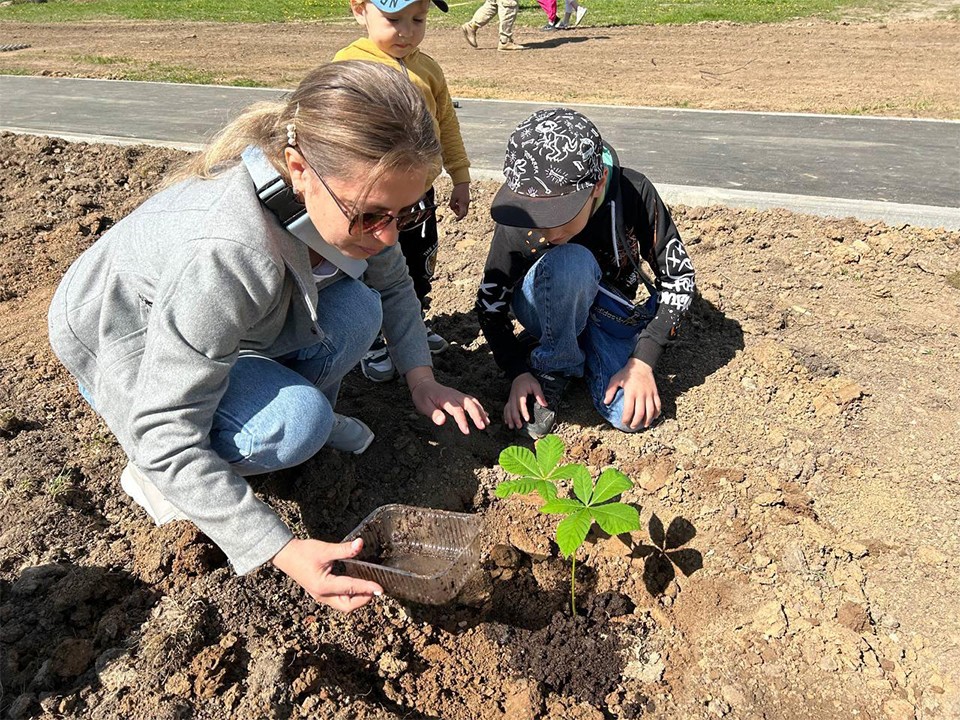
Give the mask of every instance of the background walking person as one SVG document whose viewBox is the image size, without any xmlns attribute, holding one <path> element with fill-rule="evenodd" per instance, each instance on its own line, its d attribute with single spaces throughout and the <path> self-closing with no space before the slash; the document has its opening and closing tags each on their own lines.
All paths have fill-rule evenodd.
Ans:
<svg viewBox="0 0 960 720">
<path fill-rule="evenodd" d="M 563 19 L 557 26 L 560 29 L 569 29 L 571 26 L 570 22 L 572 17 L 574 17 L 572 27 L 579 26 L 587 12 L 587 8 L 581 5 L 575 0 L 565 0 L 565 11 Z"/>
<path fill-rule="evenodd" d="M 536 0 L 546 15 L 547 17 L 547 23 L 541 27 L 541 30 L 546 31 L 552 31 L 558 29 L 558 5 L 557 0 Z"/>
<path fill-rule="evenodd" d="M 514 42 L 513 37 L 513 30 L 518 10 L 518 0 L 485 0 L 484 4 L 476 11 L 471 21 L 461 26 L 462 31 L 466 40 L 471 47 L 478 48 L 477 31 L 482 27 L 490 22 L 494 16 L 499 15 L 499 26 L 498 51 L 513 51 L 527 49 L 524 45 Z"/>
</svg>

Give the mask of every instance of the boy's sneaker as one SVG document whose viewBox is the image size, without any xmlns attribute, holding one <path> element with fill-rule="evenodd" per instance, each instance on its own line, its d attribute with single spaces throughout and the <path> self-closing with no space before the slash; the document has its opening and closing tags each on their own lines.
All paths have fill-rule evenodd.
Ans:
<svg viewBox="0 0 960 720">
<path fill-rule="evenodd" d="M 571 27 L 567 21 L 560 21 L 556 26 L 557 29 L 561 29 L 563 30 L 570 29 L 570 26 Z"/>
<path fill-rule="evenodd" d="M 351 453 L 359 455 L 367 449 L 374 439 L 375 435 L 366 424 L 355 418 L 334 413 L 334 424 L 325 446 L 338 451 Z"/>
<path fill-rule="evenodd" d="M 574 26 L 579 26 L 584 17 L 587 12 L 587 8 L 579 5 L 576 11 L 576 16 Z"/>
<path fill-rule="evenodd" d="M 557 411 L 562 397 L 570 381 L 570 377 L 558 373 L 550 374 L 535 370 L 530 371 L 540 384 L 544 397 L 547 402 L 547 407 L 541 406 L 532 396 L 528 396 L 528 407 L 532 420 L 523 423 L 520 432 L 534 439 L 538 439 L 550 433 L 555 425 Z"/>
<path fill-rule="evenodd" d="M 467 43 L 474 48 L 478 48 L 477 33 L 478 27 L 471 22 L 469 22 L 462 25 L 461 29 Z"/>
<path fill-rule="evenodd" d="M 132 463 L 128 462 L 121 475 L 121 487 L 134 501 L 144 509 L 157 525 L 161 526 L 171 521 L 186 519 L 184 515 L 166 499 L 151 481 Z"/>
<path fill-rule="evenodd" d="M 388 382 L 398 375 L 384 340 L 382 336 L 378 336 L 368 352 L 361 358 L 360 365 L 362 374 L 368 379 L 374 382 Z"/>
<path fill-rule="evenodd" d="M 545 25 L 541 27 L 541 31 L 556 31 L 558 28 L 558 24 L 556 20 L 554 21 L 548 21 Z"/>
<path fill-rule="evenodd" d="M 426 325 L 428 346 L 431 354 L 436 355 L 441 353 L 449 347 L 449 342 L 432 330 L 431 325 Z"/>
<path fill-rule="evenodd" d="M 498 43 L 498 51 L 515 51 L 526 50 L 527 46 L 511 41 L 504 43 Z"/>
</svg>

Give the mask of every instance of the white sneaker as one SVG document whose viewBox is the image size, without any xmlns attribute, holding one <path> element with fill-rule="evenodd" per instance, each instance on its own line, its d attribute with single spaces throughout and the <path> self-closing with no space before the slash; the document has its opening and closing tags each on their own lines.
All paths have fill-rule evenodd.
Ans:
<svg viewBox="0 0 960 720">
<path fill-rule="evenodd" d="M 431 325 L 426 325 L 428 346 L 431 354 L 436 355 L 441 353 L 449 347 L 449 342 L 432 330 Z"/>
<path fill-rule="evenodd" d="M 359 455 L 365 451 L 374 440 L 375 435 L 366 424 L 355 418 L 334 413 L 335 422 L 325 446 L 335 450 Z"/>
<path fill-rule="evenodd" d="M 360 364 L 362 374 L 368 379 L 377 383 L 387 382 L 395 378 L 398 374 L 385 344 L 380 346 L 375 345 L 362 358 Z"/>
<path fill-rule="evenodd" d="M 167 500 L 150 480 L 134 465 L 128 462 L 121 475 L 121 487 L 134 501 L 144 509 L 157 525 L 161 526 L 174 520 L 188 519 L 182 513 Z"/>
<path fill-rule="evenodd" d="M 583 18 L 587 12 L 587 8 L 579 5 L 576 11 L 576 16 L 574 26 L 579 26 Z"/>
</svg>

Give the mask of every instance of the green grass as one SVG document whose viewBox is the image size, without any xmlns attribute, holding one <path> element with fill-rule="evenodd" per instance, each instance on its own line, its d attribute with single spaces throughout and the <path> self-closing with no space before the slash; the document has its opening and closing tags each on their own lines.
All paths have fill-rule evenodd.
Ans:
<svg viewBox="0 0 960 720">
<path fill-rule="evenodd" d="M 126 70 L 119 73 L 117 79 L 140 81 L 195 84 L 211 84 L 241 87 L 267 87 L 267 84 L 253 79 L 243 77 L 237 78 L 226 78 L 202 71 L 182 66 L 166 65 L 156 62 L 152 62 L 145 66 Z"/>
<path fill-rule="evenodd" d="M 131 64 L 135 63 L 135 60 L 119 56 L 83 55 L 74 55 L 70 58 L 80 63 L 105 66 Z"/>
<path fill-rule="evenodd" d="M 106 19 L 209 21 L 242 22 L 279 22 L 304 21 L 351 22 L 347 0 L 250 0 L 246 2 L 219 0 L 52 0 L 46 3 L 19 3 L 0 9 L 0 19 L 46 22 L 60 22 Z M 728 21 L 742 23 L 777 22 L 794 18 L 817 16 L 829 17 L 846 8 L 889 6 L 889 0 L 594 0 L 584 0 L 590 11 L 585 21 L 589 25 L 677 24 L 707 21 Z M 430 22 L 448 25 L 465 22 L 481 4 L 481 0 L 454 7 L 445 15 L 433 9 Z M 543 13 L 535 2 L 523 0 L 518 21 L 523 26 L 543 23 Z"/>
<path fill-rule="evenodd" d="M 28 68 L 20 66 L 5 66 L 0 73 L 4 75 L 27 76 L 33 76 L 37 75 L 37 70 L 32 68 Z"/>
<path fill-rule="evenodd" d="M 244 87 L 266 87 L 265 83 L 248 78 L 226 78 L 202 71 L 178 65 L 168 65 L 158 62 L 141 63 L 133 59 L 120 56 L 88 55 L 74 55 L 70 58 L 78 63 L 112 67 L 114 79 L 160 82 L 197 84 L 214 84 Z"/>
<path fill-rule="evenodd" d="M 918 99 L 910 102 L 903 101 L 878 103 L 856 106 L 841 106 L 833 108 L 828 108 L 823 111 L 829 114 L 834 114 L 860 116 L 867 116 L 884 115 L 894 111 L 902 113 L 906 110 L 910 110 L 915 117 L 924 117 L 934 107 L 934 103 L 929 100 Z"/>
</svg>

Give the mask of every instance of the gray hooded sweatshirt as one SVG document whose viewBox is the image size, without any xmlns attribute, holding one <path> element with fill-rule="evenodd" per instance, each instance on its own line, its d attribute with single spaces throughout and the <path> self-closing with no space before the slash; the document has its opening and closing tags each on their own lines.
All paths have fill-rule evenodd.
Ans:
<svg viewBox="0 0 960 720">
<path fill-rule="evenodd" d="M 312 275 L 307 246 L 282 227 L 275 216 L 259 202 L 254 183 L 242 163 L 212 180 L 190 179 L 157 194 L 107 232 L 72 264 L 54 295 L 48 318 L 51 344 L 57 356 L 85 389 L 129 457 L 161 493 L 224 551 L 238 574 L 247 573 L 272 558 L 293 536 L 283 522 L 211 448 L 209 438 L 214 414 L 227 388 L 230 371 L 240 353 L 276 357 L 316 344 L 325 332 L 316 322 L 318 291 Z M 400 373 L 431 364 L 420 308 L 398 244 L 370 259 L 364 281 L 382 295 L 384 333 L 391 339 L 391 354 Z"/>
</svg>

